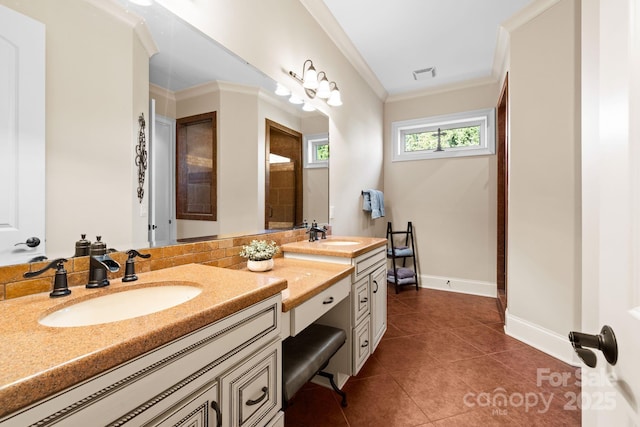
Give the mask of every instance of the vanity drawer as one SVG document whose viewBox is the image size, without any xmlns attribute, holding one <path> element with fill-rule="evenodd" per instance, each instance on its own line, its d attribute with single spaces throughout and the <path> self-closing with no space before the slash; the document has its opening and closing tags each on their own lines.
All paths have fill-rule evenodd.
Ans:
<svg viewBox="0 0 640 427">
<path fill-rule="evenodd" d="M 353 323 L 355 325 L 359 324 L 370 312 L 369 287 L 369 277 L 365 277 L 358 282 L 354 284 L 353 303 L 353 312 L 352 316 L 354 320 Z"/>
<path fill-rule="evenodd" d="M 317 295 L 291 310 L 291 335 L 294 336 L 334 307 L 341 301 L 349 295 L 351 286 L 349 277 L 346 277 Z"/>
<path fill-rule="evenodd" d="M 281 374 L 279 370 L 281 365 L 281 342 L 277 341 L 221 377 L 220 382 L 222 414 L 222 425 L 231 427 L 250 426 L 262 425 L 279 411 L 281 406 Z"/>
<path fill-rule="evenodd" d="M 370 355 L 370 333 L 369 316 L 367 316 L 365 320 L 357 327 L 353 331 L 353 338 L 352 342 L 353 348 L 353 375 L 357 375 L 360 370 Z"/>
<path fill-rule="evenodd" d="M 380 247 L 382 248 L 377 248 L 358 257 L 354 261 L 355 269 L 353 273 L 353 281 L 356 282 L 372 272 L 380 265 L 386 263 L 386 247 Z"/>
</svg>

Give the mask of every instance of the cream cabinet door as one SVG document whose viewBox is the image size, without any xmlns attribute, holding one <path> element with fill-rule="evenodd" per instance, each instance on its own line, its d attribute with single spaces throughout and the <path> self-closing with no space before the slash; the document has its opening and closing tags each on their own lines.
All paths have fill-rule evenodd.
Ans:
<svg viewBox="0 0 640 427">
<path fill-rule="evenodd" d="M 371 353 L 374 352 L 387 329 L 387 291 L 386 270 L 386 266 L 380 266 L 371 276 L 371 282 L 370 286 L 371 292 L 371 330 L 372 342 Z"/>
<path fill-rule="evenodd" d="M 221 427 L 221 415 L 220 408 L 218 404 L 218 382 L 189 397 L 179 404 L 167 411 L 166 415 L 159 417 L 159 419 L 148 424 L 144 427 L 163 427 L 186 426 L 204 426 Z"/>
</svg>

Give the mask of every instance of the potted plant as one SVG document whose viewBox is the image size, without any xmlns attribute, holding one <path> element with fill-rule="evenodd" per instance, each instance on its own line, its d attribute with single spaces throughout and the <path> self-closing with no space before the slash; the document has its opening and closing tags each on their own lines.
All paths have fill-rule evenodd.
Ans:
<svg viewBox="0 0 640 427">
<path fill-rule="evenodd" d="M 248 259 L 247 264 L 247 268 L 252 271 L 267 271 L 273 268 L 274 263 L 273 258 L 274 255 L 280 251 L 275 241 L 256 240 L 252 240 L 249 245 L 244 246 L 238 255 Z"/>
</svg>

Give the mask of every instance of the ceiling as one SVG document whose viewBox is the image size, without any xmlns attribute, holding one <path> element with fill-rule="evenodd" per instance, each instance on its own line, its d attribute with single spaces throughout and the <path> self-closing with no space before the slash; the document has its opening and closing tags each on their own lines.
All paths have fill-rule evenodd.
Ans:
<svg viewBox="0 0 640 427">
<path fill-rule="evenodd" d="M 465 81 L 491 77 L 500 25 L 535 0 L 322 0 L 332 16 L 327 17 L 309 10 L 325 29 L 332 27 L 326 20 L 334 19 L 370 69 L 389 96 L 397 95 Z M 413 71 L 427 69 L 435 66 L 435 78 L 428 72 L 420 74 L 424 79 L 414 80 Z M 305 1 L 306 8 L 311 9 L 310 1 Z"/>
<path fill-rule="evenodd" d="M 271 92 L 275 89 L 275 82 L 267 76 L 189 24 L 185 22 L 156 2 L 152 2 L 150 6 L 142 6 L 131 0 L 118 0 L 126 12 L 143 20 L 159 51 L 150 58 L 150 82 L 156 85 L 175 92 L 212 81 L 232 82 L 249 86 L 262 87 Z"/>
<path fill-rule="evenodd" d="M 491 77 L 498 38 L 500 25 L 534 0 L 323 0 L 300 0 L 381 97 L 407 94 L 472 80 Z M 150 60 L 150 82 L 175 91 L 214 80 L 229 81 L 274 90 L 274 81 L 191 26 L 179 19 L 155 2 L 149 7 L 142 7 L 129 0 L 117 0 L 127 12 L 144 19 L 159 50 Z M 435 73 L 422 73 L 423 78 L 416 80 L 412 72 L 435 67 Z"/>
</svg>

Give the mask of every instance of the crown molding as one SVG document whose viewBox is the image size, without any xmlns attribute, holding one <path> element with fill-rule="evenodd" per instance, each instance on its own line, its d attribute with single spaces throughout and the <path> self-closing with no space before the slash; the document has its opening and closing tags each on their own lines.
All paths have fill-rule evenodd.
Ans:
<svg viewBox="0 0 640 427">
<path fill-rule="evenodd" d="M 151 57 L 156 54 L 159 50 L 148 29 L 143 19 L 136 14 L 126 10 L 118 3 L 114 0 L 83 0 L 87 3 L 103 11 L 122 22 L 134 30 L 149 57 Z"/>
<path fill-rule="evenodd" d="M 181 90 L 174 92 L 174 96 L 176 101 L 180 101 L 191 98 L 208 94 L 219 92 L 220 89 L 219 82 L 215 81 L 211 81 L 213 82 L 208 82 Z"/>
<path fill-rule="evenodd" d="M 385 104 L 413 99 L 423 97 L 430 96 L 441 93 L 449 92 L 494 84 L 498 84 L 498 80 L 492 76 L 485 77 L 462 81 L 444 85 L 437 86 L 417 91 L 407 92 L 390 96 L 386 99 Z"/>
<path fill-rule="evenodd" d="M 258 87 L 245 85 L 231 82 L 217 80 L 216 82 L 219 90 L 223 90 L 227 92 L 232 92 L 242 94 L 257 96 L 261 89 Z"/>
<path fill-rule="evenodd" d="M 506 71 L 509 64 L 509 58 L 510 36 L 509 32 L 502 26 L 500 26 L 498 32 L 498 37 L 496 41 L 492 70 L 492 77 L 499 81 Z"/>
<path fill-rule="evenodd" d="M 506 31 L 510 33 L 532 20 L 552 7 L 560 2 L 562 0 L 536 0 L 528 5 L 503 23 L 502 26 Z"/>
<path fill-rule="evenodd" d="M 387 98 L 388 94 L 386 90 L 380 82 L 367 63 L 324 3 L 325 2 L 314 0 L 299 0 L 307 10 L 354 68 L 372 89 L 379 98 L 383 101 Z"/>
<path fill-rule="evenodd" d="M 191 98 L 223 91 L 228 93 L 231 92 L 235 93 L 255 96 L 257 97 L 261 89 L 253 86 L 249 86 L 225 81 L 211 81 L 175 92 L 167 91 L 167 93 L 173 93 L 176 101 L 180 101 Z M 166 90 L 161 88 L 160 88 L 160 90 Z"/>
<path fill-rule="evenodd" d="M 150 95 L 154 95 L 163 97 L 175 102 L 176 100 L 175 94 L 174 92 L 152 83 L 149 83 L 149 91 Z"/>
</svg>

